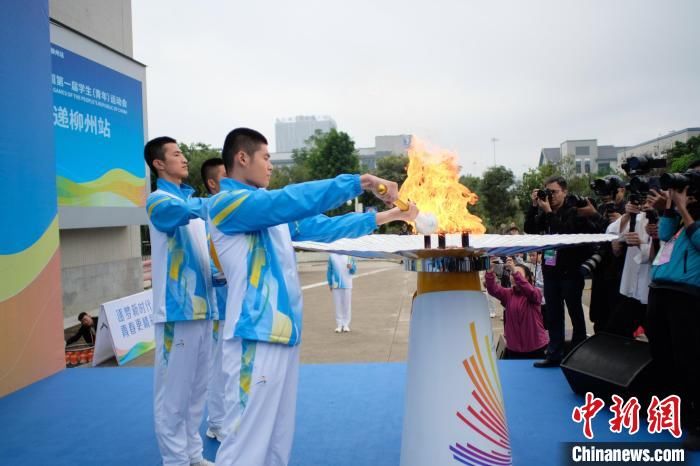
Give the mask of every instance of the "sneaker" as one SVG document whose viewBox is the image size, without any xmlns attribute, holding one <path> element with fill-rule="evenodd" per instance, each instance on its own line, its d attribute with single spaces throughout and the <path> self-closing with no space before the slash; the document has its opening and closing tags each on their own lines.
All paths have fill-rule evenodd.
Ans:
<svg viewBox="0 0 700 466">
<path fill-rule="evenodd" d="M 206 435 L 208 438 L 217 440 L 218 442 L 222 442 L 223 440 L 223 436 L 219 429 L 213 428 L 208 428 L 206 432 Z"/>
<path fill-rule="evenodd" d="M 343 331 L 343 327 L 342 326 L 338 326 L 337 328 L 336 326 L 335 333 L 341 333 Z"/>
<path fill-rule="evenodd" d="M 533 366 L 537 368 L 544 368 L 559 367 L 560 365 L 560 361 L 550 359 L 546 359 L 533 363 Z"/>
<path fill-rule="evenodd" d="M 349 326 L 348 325 L 344 325 L 342 328 L 342 331 L 345 332 L 350 332 L 351 330 Z"/>
<path fill-rule="evenodd" d="M 190 466 L 215 466 L 215 463 L 209 461 L 205 459 L 202 459 L 201 461 L 193 463 L 190 463 Z"/>
</svg>

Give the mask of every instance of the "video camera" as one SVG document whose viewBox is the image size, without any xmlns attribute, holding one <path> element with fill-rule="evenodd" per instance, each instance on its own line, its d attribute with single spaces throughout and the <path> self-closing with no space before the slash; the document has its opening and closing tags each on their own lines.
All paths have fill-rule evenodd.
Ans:
<svg viewBox="0 0 700 466">
<path fill-rule="evenodd" d="M 630 202 L 636 205 L 642 204 L 645 200 L 651 188 L 657 191 L 661 190 L 660 177 L 656 176 L 642 176 L 649 173 L 653 169 L 666 167 L 666 159 L 656 159 L 648 155 L 642 155 L 629 157 L 621 166 L 628 176 L 632 176 L 626 187 L 630 192 Z"/>
<path fill-rule="evenodd" d="M 698 198 L 700 194 L 700 172 L 693 170 L 688 170 L 683 173 L 666 173 L 660 176 L 660 187 L 665 190 L 672 189 L 676 191 L 682 191 L 688 186 L 688 190 L 687 194 Z"/>
<path fill-rule="evenodd" d="M 619 188 L 625 187 L 623 180 L 619 177 L 615 175 L 609 175 L 602 178 L 598 178 L 589 184 L 591 188 L 597 196 L 601 197 L 608 196 L 614 196 Z"/>
</svg>

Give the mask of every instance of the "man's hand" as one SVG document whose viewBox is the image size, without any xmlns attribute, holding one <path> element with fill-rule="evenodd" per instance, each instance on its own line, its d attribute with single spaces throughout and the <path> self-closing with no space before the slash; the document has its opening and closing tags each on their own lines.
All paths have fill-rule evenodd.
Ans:
<svg viewBox="0 0 700 466">
<path fill-rule="evenodd" d="M 404 211 L 396 207 L 386 211 L 380 212 L 376 214 L 376 224 L 380 225 L 394 221 L 413 222 L 420 212 L 414 202 L 409 202 L 408 205 L 409 206 L 408 210 Z"/>
<path fill-rule="evenodd" d="M 651 189 L 647 196 L 647 205 L 659 211 L 663 211 L 666 206 L 668 192 L 658 191 Z"/>
<path fill-rule="evenodd" d="M 654 224 L 648 223 L 647 224 L 645 228 L 647 234 L 653 239 L 658 239 L 658 224 Z"/>
<path fill-rule="evenodd" d="M 538 189 L 534 189 L 531 193 L 531 200 L 533 208 L 538 206 L 538 201 L 537 203 L 538 197 L 537 195 Z"/>
<path fill-rule="evenodd" d="M 396 182 L 385 180 L 370 174 L 365 174 L 360 177 L 362 189 L 372 191 L 374 195 L 390 206 L 399 198 L 398 193 L 398 186 Z"/>
<path fill-rule="evenodd" d="M 623 235 L 628 246 L 637 246 L 641 245 L 641 241 L 638 233 L 634 232 L 628 232 Z"/>
<path fill-rule="evenodd" d="M 625 206 L 625 212 L 628 214 L 638 214 L 642 211 L 641 210 L 639 206 L 631 202 L 627 202 Z"/>
<path fill-rule="evenodd" d="M 590 200 L 591 199 L 586 199 L 587 203 L 586 207 L 577 208 L 577 215 L 583 217 L 592 217 L 596 215 L 598 213 L 596 209 L 592 204 Z"/>
<path fill-rule="evenodd" d="M 537 198 L 537 202 L 540 209 L 547 213 L 551 213 L 552 211 L 550 203 L 548 198 L 545 198 L 544 200 Z"/>
<path fill-rule="evenodd" d="M 672 189 L 669 191 L 670 197 L 673 203 L 678 209 L 678 211 L 682 213 L 687 210 L 688 198 L 687 191 L 689 186 L 686 186 L 681 192 Z"/>
</svg>

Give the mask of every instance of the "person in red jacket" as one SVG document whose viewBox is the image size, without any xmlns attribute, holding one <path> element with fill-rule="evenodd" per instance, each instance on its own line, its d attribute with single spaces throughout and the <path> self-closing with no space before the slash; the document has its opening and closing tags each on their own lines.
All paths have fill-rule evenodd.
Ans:
<svg viewBox="0 0 700 466">
<path fill-rule="evenodd" d="M 542 294 L 540 290 L 533 285 L 533 278 L 531 270 L 524 266 L 515 264 L 512 258 L 508 258 L 505 266 L 510 272 L 512 288 L 505 288 L 498 284 L 492 267 L 485 273 L 485 285 L 489 294 L 499 300 L 504 307 L 505 323 L 506 359 L 535 359 L 544 357 L 544 352 L 549 341 L 548 335 L 544 327 L 541 309 Z"/>
</svg>

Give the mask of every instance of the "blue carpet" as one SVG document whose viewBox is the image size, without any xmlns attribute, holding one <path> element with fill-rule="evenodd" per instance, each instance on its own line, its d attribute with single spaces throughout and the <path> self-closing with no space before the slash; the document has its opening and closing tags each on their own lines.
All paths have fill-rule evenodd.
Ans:
<svg viewBox="0 0 700 466">
<path fill-rule="evenodd" d="M 67 370 L 0 399 L 0 454 L 2 464 L 55 465 L 98 464 L 102 466 L 157 466 L 160 460 L 153 431 L 152 410 L 152 368 L 100 368 Z M 304 365 L 301 369 L 296 433 L 291 466 L 395 466 L 399 464 L 404 394 L 405 364 L 389 364 Z M 504 392 L 515 466 L 559 464 L 560 442 L 584 440 L 580 425 L 570 420 L 573 406 L 582 404 L 582 400 L 571 392 L 561 372 L 555 369 L 533 369 L 530 361 L 499 361 Z M 606 407 L 594 420 L 595 441 L 669 442 L 673 438 L 668 434 L 649 435 L 643 426 L 634 437 L 610 433 L 607 425 L 610 415 Z M 205 457 L 213 459 L 218 443 L 205 438 Z M 686 464 L 700 464 L 700 455 L 694 453 Z"/>
</svg>

